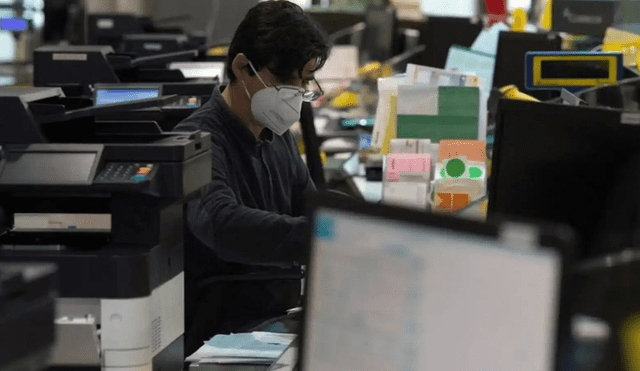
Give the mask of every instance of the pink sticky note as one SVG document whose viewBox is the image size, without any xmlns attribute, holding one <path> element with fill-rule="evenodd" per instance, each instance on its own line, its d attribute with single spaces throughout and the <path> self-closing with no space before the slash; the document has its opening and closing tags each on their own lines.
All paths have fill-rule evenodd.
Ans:
<svg viewBox="0 0 640 371">
<path fill-rule="evenodd" d="M 431 165 L 431 159 L 429 154 L 389 154 L 387 160 L 387 181 L 398 181 L 401 173 L 411 172 L 412 173 L 430 173 Z"/>
</svg>

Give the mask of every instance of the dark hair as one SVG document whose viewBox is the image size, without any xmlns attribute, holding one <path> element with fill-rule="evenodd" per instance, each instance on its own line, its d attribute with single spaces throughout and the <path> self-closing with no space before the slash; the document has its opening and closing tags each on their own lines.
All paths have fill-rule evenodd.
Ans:
<svg viewBox="0 0 640 371">
<path fill-rule="evenodd" d="M 250 9 L 236 31 L 229 48 L 226 66 L 226 74 L 233 83 L 237 78 L 232 70 L 232 62 L 239 53 L 244 53 L 258 72 L 266 66 L 281 82 L 286 82 L 292 79 L 297 71 L 300 77 L 306 64 L 313 58 L 318 58 L 317 70 L 323 66 L 328 56 L 330 46 L 327 35 L 319 25 L 297 5 L 285 0 L 262 2 Z M 251 76 L 254 72 L 246 65 Z"/>
</svg>

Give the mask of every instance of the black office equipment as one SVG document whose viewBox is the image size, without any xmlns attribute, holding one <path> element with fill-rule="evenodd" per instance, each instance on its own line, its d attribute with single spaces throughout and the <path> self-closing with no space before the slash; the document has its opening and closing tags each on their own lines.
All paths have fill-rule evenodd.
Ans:
<svg viewBox="0 0 640 371">
<path fill-rule="evenodd" d="M 492 171 L 489 192 L 489 215 L 513 215 L 565 223 L 573 227 L 581 240 L 577 258 L 588 258 L 640 245 L 637 236 L 640 224 L 636 211 L 640 204 L 640 198 L 636 193 L 637 183 L 631 183 L 629 177 L 636 173 L 637 159 L 640 154 L 640 130 L 633 118 L 619 110 L 538 103 L 510 100 L 501 100 L 498 107 Z"/>
<path fill-rule="evenodd" d="M 559 92 L 530 90 L 526 89 L 525 78 L 525 57 L 527 52 L 532 51 L 556 51 L 561 49 L 561 39 L 559 35 L 552 33 L 532 33 L 501 31 L 499 37 L 493 79 L 493 87 L 498 89 L 504 86 L 511 85 L 516 85 L 520 91 L 533 96 L 541 100 L 547 100 L 560 95 Z"/>
<path fill-rule="evenodd" d="M 57 329 L 62 334 L 61 347 L 52 360 L 52 366 L 64 368 L 81 364 L 86 369 L 99 370 L 103 367 L 130 367 L 144 365 L 150 369 L 182 370 L 182 337 L 184 329 L 183 226 L 183 204 L 211 181 L 211 141 L 208 133 L 102 132 L 93 118 L 94 114 L 168 103 L 171 99 L 149 99 L 128 103 L 81 107 L 78 99 L 66 98 L 59 88 L 0 88 L 0 102 L 4 115 L 0 130 L 1 157 L 0 162 L 0 205 L 6 214 L 0 229 L 0 261 L 24 262 L 43 261 L 57 264 L 59 268 L 61 305 L 57 315 L 79 320 L 56 323 Z"/>
<path fill-rule="evenodd" d="M 637 353 L 635 343 L 638 332 L 638 315 L 640 311 L 640 301 L 636 295 L 640 282 L 638 272 L 640 265 L 640 255 L 637 250 L 630 249 L 621 252 L 610 254 L 583 262 L 575 268 L 574 281 L 578 283 L 581 289 L 576 292 L 573 306 L 576 312 L 604 321 L 609 328 L 607 336 L 596 351 L 591 350 L 591 354 L 584 354 L 581 356 L 589 361 L 589 370 L 617 369 L 621 370 L 626 369 L 637 361 Z M 594 353 L 601 357 L 593 357 Z M 627 363 L 631 359 L 633 363 Z"/>
<path fill-rule="evenodd" d="M 57 295 L 58 283 L 56 266 L 52 264 L 10 264 L 2 263 L 0 267 L 0 368 L 4 371 L 35 371 L 47 369 L 50 354 L 55 338 L 54 328 L 55 310 L 55 299 Z"/>
<path fill-rule="evenodd" d="M 189 42 L 188 36 L 184 34 L 163 34 L 151 33 L 149 34 L 127 34 L 123 36 L 123 51 L 127 53 L 131 53 L 141 57 L 160 54 L 177 52 L 186 50 L 192 46 Z"/>
<path fill-rule="evenodd" d="M 384 367 L 392 369 L 451 368 L 503 369 L 567 370 L 566 357 L 569 350 L 570 323 L 568 259 L 562 260 L 574 244 L 571 230 L 552 224 L 484 223 L 430 214 L 413 210 L 361 202 L 343 197 L 322 195 L 312 200 L 313 212 L 310 216 L 310 248 L 299 362 L 302 370 L 346 369 L 359 371 Z"/>
<path fill-rule="evenodd" d="M 46 44 L 57 43 L 64 40 L 72 44 L 81 44 L 86 42 L 86 11 L 83 0 L 58 0 L 56 1 L 48 1 L 44 2 L 44 23 L 42 27 L 42 41 Z"/>
<path fill-rule="evenodd" d="M 87 44 L 92 45 L 109 45 L 115 50 L 120 50 L 123 35 L 128 34 L 140 34 L 145 32 L 145 22 L 139 17 L 129 14 L 118 14 L 102 13 L 100 14 L 91 14 L 87 16 L 87 24 L 88 28 L 87 39 Z"/>
<path fill-rule="evenodd" d="M 640 23 L 640 3 L 633 1 L 591 0 L 587 1 L 583 0 L 558 0 L 553 2 L 552 18 L 552 30 L 558 32 L 566 32 L 572 34 L 577 34 L 593 36 L 601 40 L 604 36 L 608 27 L 614 27 L 620 29 L 628 30 L 632 33 L 634 28 L 638 31 L 638 23 Z"/>
<path fill-rule="evenodd" d="M 206 80 L 192 80 L 186 79 L 180 70 L 173 70 L 157 66 L 179 61 L 188 61 L 198 55 L 197 51 L 186 51 L 136 58 L 127 54 L 116 54 L 111 46 L 44 46 L 37 49 L 34 53 L 34 86 L 43 87 L 61 87 L 68 96 L 93 96 L 92 86 L 97 83 L 130 83 L 153 82 L 163 83 L 163 93 L 168 94 L 209 96 L 214 87 L 218 85 L 218 81 L 212 79 Z"/>
<path fill-rule="evenodd" d="M 452 45 L 457 45 L 466 47 L 470 47 L 478 36 L 482 29 L 482 24 L 469 18 L 449 17 L 429 17 L 424 25 L 420 30 L 420 43 L 426 46 L 426 50 L 411 59 L 412 63 L 444 69 L 449 50 Z"/>
<path fill-rule="evenodd" d="M 371 7 L 366 10 L 365 15 L 365 29 L 363 36 L 362 45 L 360 49 L 360 62 L 364 63 L 372 61 L 376 61 L 385 62 L 395 54 L 396 49 L 396 35 L 398 31 L 398 22 L 396 16 L 396 12 L 394 7 L 390 6 L 388 7 Z"/>
<path fill-rule="evenodd" d="M 209 99 L 209 95 L 183 95 L 178 96 L 165 104 L 152 107 L 146 107 L 139 109 L 123 111 L 112 110 L 96 114 L 96 121 L 103 125 L 107 121 L 111 126 L 116 125 L 121 127 L 125 124 L 134 122 L 136 126 L 144 122 L 157 124 L 162 131 L 171 131 L 179 123 L 195 112 Z M 163 84 L 145 83 L 138 83 L 134 84 L 94 84 L 94 104 L 98 105 L 138 101 L 158 97 L 162 97 L 164 93 Z"/>
</svg>

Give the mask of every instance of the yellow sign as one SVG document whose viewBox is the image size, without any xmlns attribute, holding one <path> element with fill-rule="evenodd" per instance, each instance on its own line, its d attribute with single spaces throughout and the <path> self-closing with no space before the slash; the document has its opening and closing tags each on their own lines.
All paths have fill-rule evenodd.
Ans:
<svg viewBox="0 0 640 371">
<path fill-rule="evenodd" d="M 533 57 L 533 85 L 536 86 L 576 87 L 591 86 L 596 86 L 608 84 L 615 84 L 618 80 L 618 57 L 615 55 L 604 55 L 600 54 L 591 56 L 587 55 L 572 56 L 570 55 L 538 55 Z M 585 62 L 589 61 L 596 62 L 604 61 L 608 63 L 608 77 L 604 78 L 544 78 L 542 75 L 542 63 L 547 61 L 578 62 Z"/>
</svg>

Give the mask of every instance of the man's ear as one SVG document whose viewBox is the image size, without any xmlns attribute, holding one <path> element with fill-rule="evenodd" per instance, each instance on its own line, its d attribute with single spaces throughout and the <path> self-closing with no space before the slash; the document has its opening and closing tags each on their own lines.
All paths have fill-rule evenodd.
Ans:
<svg viewBox="0 0 640 371">
<path fill-rule="evenodd" d="M 243 53 L 238 53 L 240 54 L 237 54 L 232 63 L 232 70 L 234 74 L 238 79 L 242 79 L 242 78 L 247 72 L 248 59 L 247 58 Z"/>
</svg>

